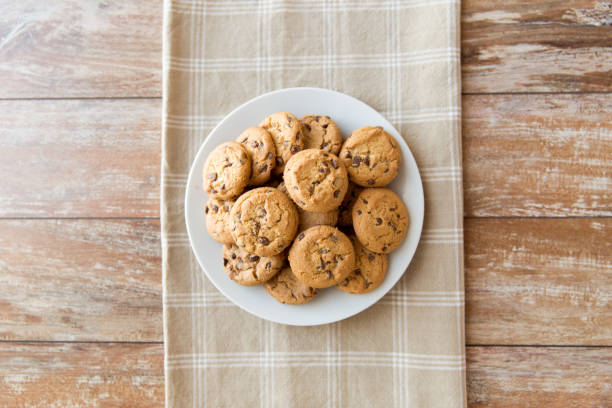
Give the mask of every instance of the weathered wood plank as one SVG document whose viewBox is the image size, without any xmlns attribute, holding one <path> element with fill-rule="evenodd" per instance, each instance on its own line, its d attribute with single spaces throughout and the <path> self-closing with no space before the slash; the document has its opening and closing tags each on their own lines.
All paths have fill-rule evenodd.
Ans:
<svg viewBox="0 0 612 408">
<path fill-rule="evenodd" d="M 539 1 L 525 0 L 463 0 L 462 5 L 462 80 L 464 93 L 554 92 L 612 91 L 612 11 L 609 2 L 598 0 Z"/>
<path fill-rule="evenodd" d="M 145 407 L 163 407 L 164 399 L 163 344 L 140 344 L 26 343 L 0 343 L 0 406 L 7 407 Z"/>
<path fill-rule="evenodd" d="M 161 96 L 162 1 L 130 0 L 79 1 L 65 0 L 46 2 L 35 0 L 0 0 L 2 15 L 0 22 L 0 81 L 2 85 L 1 98 L 63 97 L 82 97 Z"/>
<path fill-rule="evenodd" d="M 554 219 L 467 219 L 465 223 L 466 342 L 472 344 L 599 345 L 612 345 L 612 219 Z"/>
<path fill-rule="evenodd" d="M 41 407 L 56 406 L 111 406 L 150 407 L 163 405 L 163 346 L 140 344 L 98 344 L 0 343 L 0 405 Z M 601 407 L 605 407 L 612 397 L 609 385 L 612 381 L 612 348 L 496 347 L 467 347 L 467 382 L 468 400 L 471 407 Z"/>
<path fill-rule="evenodd" d="M 0 110 L 3 114 L 0 128 L 0 217 L 138 217 L 159 215 L 160 143 L 161 100 L 46 100 L 42 101 L 0 101 Z"/>
<path fill-rule="evenodd" d="M 612 400 L 612 348 L 499 347 L 467 347 L 467 386 L 469 406 L 474 408 L 487 407 L 507 408 L 505 407 L 556 407 L 572 408 L 595 407 L 601 408 L 609 407 Z"/>
<path fill-rule="evenodd" d="M 2 98 L 42 97 L 84 97 L 161 96 L 161 57 L 162 1 L 114 0 L 78 2 L 73 0 L 54 1 L 50 4 L 29 0 L 17 2 L 0 0 L 3 16 L 0 22 L 0 36 L 3 45 L 0 49 L 0 81 L 3 85 Z M 463 90 L 470 93 L 612 91 L 612 19 L 607 2 L 596 0 L 549 1 L 509 0 L 464 0 L 462 4 L 462 54 Z"/>
<path fill-rule="evenodd" d="M 2 251 L 0 284 L 0 340 L 155 341 L 162 341 L 161 310 L 161 268 L 159 252 L 159 222 L 152 220 L 0 220 L 0 247 Z M 466 335 L 468 344 L 612 345 L 612 317 L 610 299 L 612 284 L 612 242 L 612 219 L 467 219 L 465 224 L 466 244 Z"/>
<path fill-rule="evenodd" d="M 158 220 L 1 220 L 0 226 L 0 340 L 46 340 L 127 341 L 160 341 L 162 337 L 162 310 L 159 224 Z"/>
<path fill-rule="evenodd" d="M 0 195 L 0 217 L 118 217 L 159 215 L 160 100 L 70 100 L 66 101 L 0 101 L 0 107 L 5 115 L 0 127 Z M 612 121 L 612 99 L 605 95 L 583 95 L 469 95 L 464 97 L 463 127 L 465 211 L 468 216 L 612 216 Z"/>
<path fill-rule="evenodd" d="M 469 95 L 463 97 L 463 150 L 465 214 L 471 216 L 612 216 L 612 105 L 611 95 L 584 95 Z"/>
</svg>

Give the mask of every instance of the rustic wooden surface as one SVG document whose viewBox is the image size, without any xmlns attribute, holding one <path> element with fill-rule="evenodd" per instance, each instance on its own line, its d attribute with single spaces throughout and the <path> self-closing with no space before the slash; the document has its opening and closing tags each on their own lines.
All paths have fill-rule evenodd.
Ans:
<svg viewBox="0 0 612 408">
<path fill-rule="evenodd" d="M 0 254 L 0 406 L 163 406 L 163 360 L 159 231 L 159 183 L 161 88 L 161 1 L 126 0 L 37 2 L 0 0 L 0 111 Z M 605 407 L 612 399 L 612 306 L 612 196 L 612 4 L 604 1 L 463 0 L 462 23 L 463 119 L 468 400 L 471 406 Z"/>
</svg>

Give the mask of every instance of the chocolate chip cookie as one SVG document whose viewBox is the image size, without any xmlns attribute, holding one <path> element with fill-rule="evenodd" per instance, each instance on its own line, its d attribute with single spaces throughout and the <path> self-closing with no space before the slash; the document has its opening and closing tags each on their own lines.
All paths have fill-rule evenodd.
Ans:
<svg viewBox="0 0 612 408">
<path fill-rule="evenodd" d="M 239 284 L 247 286 L 252 286 L 260 284 L 267 281 L 279 272 L 284 264 L 285 258 L 283 254 L 267 257 L 261 257 L 257 255 L 248 253 L 234 244 L 223 245 L 223 264 L 227 275 L 234 281 Z"/>
<path fill-rule="evenodd" d="M 298 206 L 307 211 L 324 212 L 336 209 L 342 201 L 348 187 L 348 176 L 343 164 L 335 155 L 316 149 L 307 149 L 296 154 L 288 161 L 284 174 L 284 179 L 289 195 Z"/>
<path fill-rule="evenodd" d="M 348 171 L 351 181 L 365 187 L 380 187 L 385 186 L 397 176 L 401 160 L 401 150 L 396 140 L 381 127 L 366 126 L 354 131 L 344 143 L 341 150 L 340 155 Z"/>
<path fill-rule="evenodd" d="M 347 236 L 334 227 L 323 225 L 319 225 L 299 233 L 289 251 L 289 262 L 292 270 L 298 279 L 312 287 L 323 288 L 335 285 L 343 280 L 353 271 L 355 262 L 355 254 L 352 243 Z"/>
<path fill-rule="evenodd" d="M 296 208 L 288 197 L 273 187 L 261 187 L 248 191 L 239 197 L 230 212 L 229 229 L 237 246 L 249 253 L 261 256 L 271 256 L 279 254 L 290 245 L 297 231 L 298 223 L 298 217 Z"/>
<path fill-rule="evenodd" d="M 260 127 L 255 126 L 247 128 L 236 140 L 245 147 L 252 160 L 251 177 L 248 184 L 252 186 L 256 186 L 264 184 L 268 181 L 275 164 L 276 150 L 272 137 L 266 130 Z"/>
<path fill-rule="evenodd" d="M 339 226 L 346 227 L 352 226 L 352 209 L 357 197 L 363 189 L 362 187 L 350 182 L 347 192 L 339 208 L 338 223 Z"/>
<path fill-rule="evenodd" d="M 267 117 L 259 126 L 263 128 L 271 134 L 276 148 L 276 165 L 274 170 L 275 174 L 279 175 L 283 173 L 285 165 L 291 156 L 304 149 L 304 140 L 300 123 L 298 119 L 293 114 L 286 112 L 277 112 Z"/>
<path fill-rule="evenodd" d="M 206 228 L 211 237 L 217 241 L 224 244 L 232 244 L 234 241 L 228 228 L 228 224 L 230 212 L 235 200 L 231 199 L 227 200 L 221 200 L 214 198 L 210 198 L 205 207 L 206 221 Z"/>
<path fill-rule="evenodd" d="M 363 189 L 354 205 L 352 213 L 353 226 L 357 237 L 363 246 L 376 253 L 389 253 L 398 247 L 403 240 L 407 232 L 409 224 L 409 216 L 406 208 L 400 197 L 391 190 L 384 188 Z"/>
<path fill-rule="evenodd" d="M 304 137 L 304 149 L 319 149 L 337 155 L 340 150 L 342 143 L 342 135 L 339 128 L 336 123 L 327 116 L 317 115 L 308 115 L 301 118 L 300 120 Z"/>
<path fill-rule="evenodd" d="M 299 229 L 304 230 L 317 225 L 324 225 L 335 226 L 337 222 L 338 218 L 338 210 L 336 209 L 330 211 L 324 212 L 314 212 L 302 210 L 301 208 L 298 208 L 299 222 Z"/>
<path fill-rule="evenodd" d="M 353 244 L 356 256 L 355 268 L 346 278 L 337 285 L 338 288 L 348 293 L 355 294 L 367 293 L 377 288 L 383 281 L 387 271 L 388 261 L 386 254 L 378 254 L 368 250 L 362 245 L 354 235 L 350 237 Z"/>
<path fill-rule="evenodd" d="M 218 146 L 211 152 L 206 161 L 203 170 L 203 181 L 204 189 L 210 196 L 221 199 L 227 199 L 239 195 L 243 190 L 249 181 L 251 173 L 251 159 L 243 145 L 236 142 L 226 142 Z"/>
<path fill-rule="evenodd" d="M 266 282 L 264 284 L 265 290 L 280 303 L 296 305 L 306 303 L 312 300 L 317 293 L 318 290 L 309 286 L 296 278 L 289 267 L 283 269 L 276 275 Z"/>
</svg>

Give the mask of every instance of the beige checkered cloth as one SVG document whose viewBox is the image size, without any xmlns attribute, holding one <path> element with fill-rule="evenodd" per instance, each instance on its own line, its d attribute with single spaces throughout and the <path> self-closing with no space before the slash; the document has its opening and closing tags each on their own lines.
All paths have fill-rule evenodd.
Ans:
<svg viewBox="0 0 612 408">
<path fill-rule="evenodd" d="M 164 111 L 162 175 L 162 224 L 166 398 L 168 407 L 460 407 L 466 405 L 465 378 L 463 255 L 460 108 L 459 0 L 418 0 L 206 1 L 166 0 L 164 11 Z M 190 165 L 202 141 L 221 118 L 240 104 L 260 94 L 279 88 L 309 86 L 335 89 L 363 100 L 387 117 L 406 139 L 419 165 L 424 184 L 426 205 L 424 231 L 416 255 L 405 275 L 383 301 L 356 316 L 334 324 L 312 327 L 294 327 L 271 323 L 248 314 L 226 300 L 205 277 L 191 251 L 186 234 L 183 208 L 186 180 Z"/>
</svg>

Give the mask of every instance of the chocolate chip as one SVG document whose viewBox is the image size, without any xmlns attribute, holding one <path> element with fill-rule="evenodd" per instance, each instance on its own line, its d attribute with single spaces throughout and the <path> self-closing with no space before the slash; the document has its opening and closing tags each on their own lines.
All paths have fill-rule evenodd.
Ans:
<svg viewBox="0 0 612 408">
<path fill-rule="evenodd" d="M 254 141 L 250 144 L 252 144 L 252 147 L 257 148 L 259 147 L 259 142 L 255 141 Z"/>
<path fill-rule="evenodd" d="M 362 211 L 358 209 L 356 212 L 359 216 L 360 215 L 362 214 Z"/>
<path fill-rule="evenodd" d="M 369 179 L 365 182 L 369 185 L 371 185 L 375 184 L 375 180 L 373 179 Z"/>
<path fill-rule="evenodd" d="M 280 167 L 281 166 L 284 164 L 284 161 L 282 157 L 276 157 L 276 165 Z"/>
<path fill-rule="evenodd" d="M 217 173 L 211 173 L 208 175 L 208 179 L 212 181 L 215 181 L 217 178 Z"/>
<path fill-rule="evenodd" d="M 388 173 L 389 172 L 389 168 L 386 168 L 384 171 L 384 173 Z"/>
<path fill-rule="evenodd" d="M 396 225 L 392 222 L 388 222 L 388 224 L 394 232 L 397 228 Z"/>
<path fill-rule="evenodd" d="M 269 245 L 270 242 L 268 238 L 262 236 L 258 238 L 258 242 L 265 246 Z"/>
<path fill-rule="evenodd" d="M 226 189 L 226 185 L 224 184 L 222 184 L 221 189 L 223 191 L 227 190 Z"/>
<path fill-rule="evenodd" d="M 302 240 L 305 236 L 305 235 L 304 233 L 300 233 L 298 236 L 298 240 Z"/>
<path fill-rule="evenodd" d="M 288 116 L 290 117 L 287 117 L 287 120 L 289 125 L 291 124 L 293 120 L 292 117 Z"/>
<path fill-rule="evenodd" d="M 366 156 L 364 160 L 365 165 L 369 166 L 370 165 L 370 161 L 369 156 Z"/>
<path fill-rule="evenodd" d="M 214 211 L 212 212 L 217 213 L 219 208 L 217 205 L 213 205 L 212 207 L 211 205 L 211 211 Z"/>
<path fill-rule="evenodd" d="M 323 161 L 322 163 L 325 167 L 329 167 L 330 166 L 330 162 L 326 161 Z"/>
<path fill-rule="evenodd" d="M 266 164 L 264 164 L 260 166 L 258 171 L 260 172 L 258 173 L 263 173 L 267 171 L 268 167 L 268 165 Z"/>
<path fill-rule="evenodd" d="M 270 152 L 268 152 L 265 158 L 265 159 L 270 160 L 272 157 L 272 153 Z"/>
<path fill-rule="evenodd" d="M 332 242 L 336 243 L 338 242 L 338 238 L 337 236 L 332 234 L 330 237 L 330 238 L 332 241 Z"/>
<path fill-rule="evenodd" d="M 327 248 L 323 248 L 319 251 L 320 253 L 321 254 L 329 253 L 331 251 Z"/>
<path fill-rule="evenodd" d="M 364 204 L 368 204 L 368 203 L 367 199 L 363 198 L 362 197 L 362 201 Z"/>
<path fill-rule="evenodd" d="M 385 252 L 386 251 L 388 247 L 385 245 L 382 247 L 382 251 Z"/>
<path fill-rule="evenodd" d="M 369 261 L 373 261 L 375 258 L 376 257 L 372 254 L 368 254 L 368 259 Z"/>
<path fill-rule="evenodd" d="M 315 116 L 315 121 L 319 122 L 321 118 L 321 116 Z"/>
<path fill-rule="evenodd" d="M 355 269 L 353 273 L 357 275 L 361 274 L 361 270 L 358 268 L 356 269 Z"/>
<path fill-rule="evenodd" d="M 217 190 L 213 188 L 212 187 L 211 192 L 212 194 L 216 194 L 217 192 Z"/>
<path fill-rule="evenodd" d="M 301 150 L 301 147 L 300 147 L 296 145 L 292 145 L 290 150 L 292 154 L 295 154 Z"/>
<path fill-rule="evenodd" d="M 326 152 L 324 152 L 323 155 L 325 157 L 329 157 L 329 154 Z M 324 144 L 327 145 L 327 144 L 328 143 Z"/>
<path fill-rule="evenodd" d="M 266 270 L 269 270 L 271 267 L 271 262 L 268 262 L 265 267 Z"/>
<path fill-rule="evenodd" d="M 338 166 L 338 161 L 336 159 L 332 159 L 331 162 L 331 164 L 334 169 L 338 169 L 339 165 Z"/>
<path fill-rule="evenodd" d="M 333 194 L 334 198 L 337 198 L 339 196 L 340 192 L 340 190 L 335 190 Z"/>
<path fill-rule="evenodd" d="M 308 124 L 304 124 L 304 127 L 309 131 L 311 131 L 311 126 Z"/>
<path fill-rule="evenodd" d="M 370 285 L 371 287 L 372 283 L 366 280 L 365 281 L 365 286 L 366 290 Z"/>
<path fill-rule="evenodd" d="M 208 214 L 209 210 L 209 209 L 207 206 L 205 209 L 205 214 Z"/>
<path fill-rule="evenodd" d="M 229 259 L 223 258 L 223 266 L 226 266 L 229 261 L 227 260 Z"/>
<path fill-rule="evenodd" d="M 249 255 L 249 260 L 253 262 L 255 262 L 259 261 L 260 257 L 257 255 Z"/>
<path fill-rule="evenodd" d="M 235 253 L 232 253 L 230 257 L 231 257 L 232 260 L 236 259 L 236 257 L 237 257 Z"/>
<path fill-rule="evenodd" d="M 308 187 L 308 190 L 310 194 L 313 194 L 314 192 L 314 188 L 312 185 Z"/>
<path fill-rule="evenodd" d="M 326 129 L 328 126 L 328 124 L 323 124 L 322 127 L 324 129 Z"/>
<path fill-rule="evenodd" d="M 302 135 L 301 131 L 297 133 L 296 137 L 296 141 L 299 141 L 301 139 Z"/>
<path fill-rule="evenodd" d="M 382 219 L 378 217 L 376 219 L 376 225 L 381 225 L 382 223 Z"/>
<path fill-rule="evenodd" d="M 354 156 L 352 159 L 352 167 L 358 167 L 360 164 L 362 160 L 360 156 Z"/>
<path fill-rule="evenodd" d="M 245 137 L 241 142 L 242 144 L 243 142 L 243 144 L 247 142 L 248 138 L 249 137 Z"/>
<path fill-rule="evenodd" d="M 322 173 L 326 174 L 329 173 L 329 169 L 325 167 L 321 168 L 319 168 L 319 172 Z"/>
<path fill-rule="evenodd" d="M 345 154 L 345 158 L 351 158 L 351 154 L 352 153 L 348 152 Z"/>
</svg>

